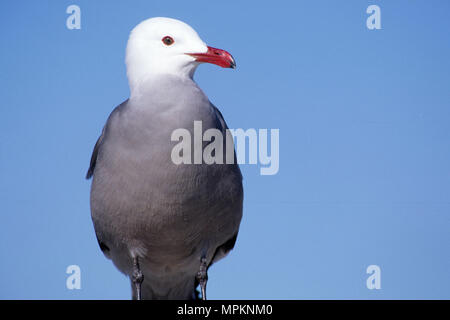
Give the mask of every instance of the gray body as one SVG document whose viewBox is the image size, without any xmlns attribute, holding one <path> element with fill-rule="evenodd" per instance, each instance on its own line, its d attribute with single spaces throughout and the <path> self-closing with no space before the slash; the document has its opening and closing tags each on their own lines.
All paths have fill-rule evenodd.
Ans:
<svg viewBox="0 0 450 320">
<path fill-rule="evenodd" d="M 170 141 L 173 130 L 180 128 L 188 129 L 193 137 L 193 122 L 202 120 L 203 129 L 216 128 L 225 133 L 227 127 L 220 113 L 211 103 L 194 81 L 173 76 L 165 76 L 154 80 L 138 97 L 124 102 L 112 112 L 94 149 L 88 176 L 94 175 L 91 190 L 91 213 L 98 241 L 105 255 L 112 260 L 120 271 L 130 276 L 132 272 L 132 258 L 138 257 L 144 278 L 142 285 L 142 299 L 191 299 L 195 296 L 196 278 L 202 256 L 206 258 L 209 265 L 226 255 L 233 248 L 242 215 L 243 194 L 241 173 L 237 164 L 174 164 L 171 159 L 172 148 L 177 142 Z"/>
</svg>

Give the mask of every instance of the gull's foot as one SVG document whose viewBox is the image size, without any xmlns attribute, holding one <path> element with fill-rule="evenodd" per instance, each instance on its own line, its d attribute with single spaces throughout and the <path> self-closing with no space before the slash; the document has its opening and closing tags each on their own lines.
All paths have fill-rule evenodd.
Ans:
<svg viewBox="0 0 450 320">
<path fill-rule="evenodd" d="M 141 285 L 144 279 L 144 277 L 140 269 L 139 264 L 137 256 L 136 258 L 133 258 L 133 272 L 131 278 L 132 282 L 134 286 L 136 300 L 141 300 Z"/>
<path fill-rule="evenodd" d="M 200 285 L 202 296 L 202 300 L 206 300 L 206 286 L 208 278 L 207 271 L 207 263 L 206 258 L 203 257 L 200 262 L 201 262 L 200 265 L 199 270 L 197 273 L 196 278 Z"/>
</svg>

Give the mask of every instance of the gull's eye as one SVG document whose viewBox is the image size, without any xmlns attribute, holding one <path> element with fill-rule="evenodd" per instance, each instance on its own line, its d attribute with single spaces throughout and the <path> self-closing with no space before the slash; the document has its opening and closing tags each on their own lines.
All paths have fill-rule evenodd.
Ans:
<svg viewBox="0 0 450 320">
<path fill-rule="evenodd" d="M 162 40 L 163 43 L 168 46 L 172 45 L 174 43 L 174 39 L 173 38 L 169 36 L 165 36 Z"/>
</svg>

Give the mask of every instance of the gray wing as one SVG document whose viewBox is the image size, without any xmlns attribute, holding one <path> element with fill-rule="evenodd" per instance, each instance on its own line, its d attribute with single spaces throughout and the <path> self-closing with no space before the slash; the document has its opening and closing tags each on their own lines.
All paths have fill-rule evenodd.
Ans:
<svg viewBox="0 0 450 320">
<path fill-rule="evenodd" d="M 86 179 L 90 179 L 93 175 L 97 159 L 99 149 L 102 143 L 104 138 L 106 125 L 105 125 L 102 130 L 102 132 L 95 145 L 93 151 L 90 162 L 90 165 L 86 175 Z"/>
<path fill-rule="evenodd" d="M 228 129 L 229 129 L 226 123 L 222 114 L 218 108 L 213 104 L 210 102 L 211 105 L 215 111 L 216 115 L 224 130 L 224 131 Z M 234 163 L 238 164 L 237 163 L 237 160 L 236 151 L 234 154 Z M 239 168 L 239 172 L 240 174 L 242 180 L 243 178 Z"/>
<path fill-rule="evenodd" d="M 208 267 L 219 260 L 227 255 L 234 247 L 237 239 L 238 233 L 237 231 L 231 238 L 217 248 L 214 254 L 209 266 Z M 215 111 L 219 121 L 221 122 L 222 126 L 225 130 L 229 128 L 228 127 L 221 112 L 220 111 L 215 105 L 211 103 L 212 106 Z M 234 156 L 234 163 L 237 163 L 236 154 Z M 239 168 L 239 172 L 242 180 L 242 175 Z"/>
<path fill-rule="evenodd" d="M 96 164 L 99 151 L 100 148 L 104 140 L 106 134 L 107 128 L 111 118 L 112 118 L 114 114 L 125 108 L 128 101 L 128 99 L 114 109 L 108 118 L 107 122 L 104 127 L 103 126 L 102 132 L 95 145 L 93 151 L 90 162 L 90 165 L 86 175 L 86 179 L 90 179 L 93 176 Z"/>
<path fill-rule="evenodd" d="M 228 127 L 221 112 L 220 111 L 215 105 L 210 102 L 210 103 L 214 110 L 219 121 L 224 129 L 224 130 L 228 129 Z"/>
</svg>

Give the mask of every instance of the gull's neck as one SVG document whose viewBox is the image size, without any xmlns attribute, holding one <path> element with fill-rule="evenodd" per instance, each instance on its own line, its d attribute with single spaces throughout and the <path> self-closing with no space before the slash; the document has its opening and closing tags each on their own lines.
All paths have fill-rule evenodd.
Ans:
<svg viewBox="0 0 450 320">
<path fill-rule="evenodd" d="M 167 84 L 167 80 L 185 82 L 191 82 L 196 83 L 193 79 L 196 68 L 191 68 L 188 70 L 183 70 L 183 72 L 151 73 L 144 74 L 143 76 L 139 77 L 128 76 L 129 81 L 130 93 L 130 99 L 133 100 L 139 99 L 148 94 L 151 94 L 154 88 L 159 87 L 163 84 Z M 165 88 L 169 93 L 171 88 L 166 85 Z"/>
<path fill-rule="evenodd" d="M 129 82 L 130 92 L 130 98 L 136 98 L 147 92 L 150 86 L 154 85 L 160 80 L 169 77 L 175 78 L 181 81 L 194 81 L 193 78 L 198 64 L 191 64 L 180 68 L 176 70 L 163 71 L 157 70 L 151 72 L 138 68 L 127 68 L 127 74 Z"/>
</svg>

